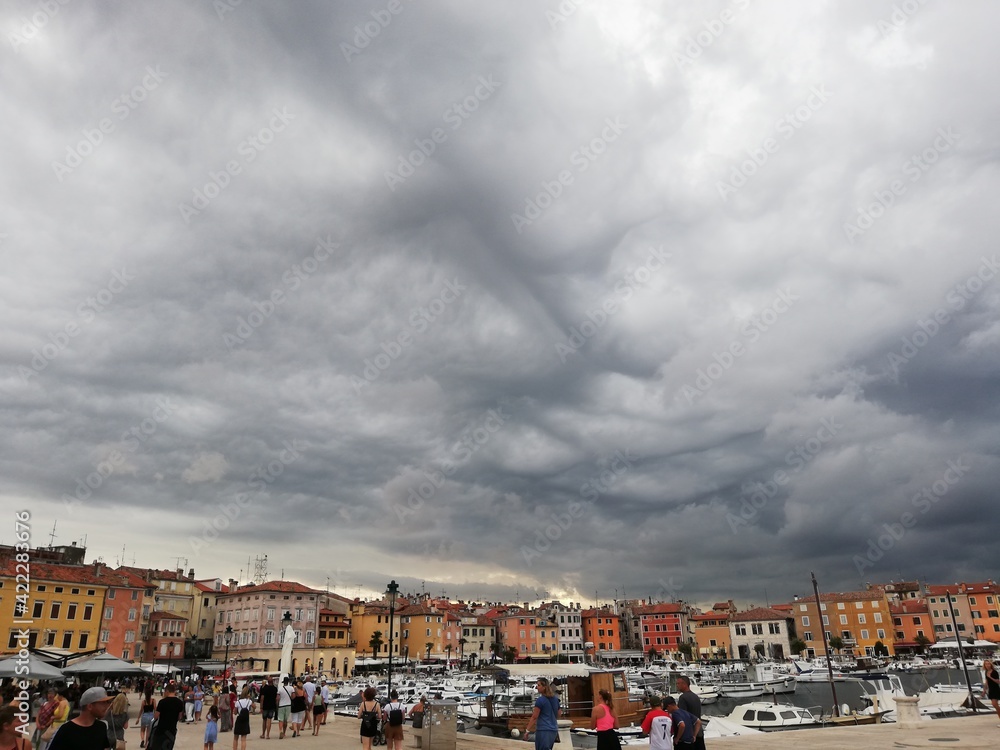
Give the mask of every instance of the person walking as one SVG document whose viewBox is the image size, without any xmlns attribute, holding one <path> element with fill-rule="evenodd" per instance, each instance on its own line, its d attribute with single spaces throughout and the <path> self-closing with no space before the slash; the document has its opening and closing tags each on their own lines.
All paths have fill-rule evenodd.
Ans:
<svg viewBox="0 0 1000 750">
<path fill-rule="evenodd" d="M 526 727 L 526 733 L 534 732 L 535 750 L 551 750 L 558 735 L 558 720 L 560 713 L 560 704 L 548 679 L 544 678 L 539 678 L 536 683 L 536 688 L 539 694 L 535 702 L 532 714 Z"/>
<path fill-rule="evenodd" d="M 154 712 L 154 724 L 147 747 L 151 750 L 173 750 L 179 720 L 184 711 L 184 702 L 176 696 L 177 688 L 176 683 L 170 682 L 164 687 L 164 695 L 158 703 Z"/>
<path fill-rule="evenodd" d="M 313 727 L 312 735 L 317 737 L 322 721 L 323 715 L 325 708 L 322 693 L 319 689 L 315 689 L 313 697 L 313 702 L 311 708 Z"/>
<path fill-rule="evenodd" d="M 278 688 L 273 684 L 273 680 L 269 675 L 260 689 L 260 705 L 262 721 L 262 729 L 261 738 L 269 739 L 273 721 L 276 717 L 277 713 L 277 708 Z"/>
<path fill-rule="evenodd" d="M 203 743 L 203 750 L 214 750 L 214 746 L 218 739 L 218 723 L 219 715 L 218 706 L 212 705 L 208 711 Z"/>
<path fill-rule="evenodd" d="M 103 750 L 111 746 L 106 726 L 101 720 L 105 717 L 112 700 L 103 687 L 91 687 L 81 695 L 79 715 L 63 724 L 56 733 L 49 745 L 50 750 Z"/>
<path fill-rule="evenodd" d="M 291 706 L 294 689 L 289 686 L 289 679 L 284 677 L 282 687 L 278 690 L 277 705 L 277 718 L 279 725 L 279 739 L 283 739 L 286 734 L 289 721 L 291 717 Z"/>
<path fill-rule="evenodd" d="M 108 727 L 108 735 L 111 749 L 117 748 L 120 741 L 124 747 L 125 739 L 125 730 L 128 726 L 128 718 L 129 702 L 125 692 L 119 692 L 112 702 L 104 720 Z"/>
<path fill-rule="evenodd" d="M 987 658 L 983 663 L 983 669 L 985 677 L 984 688 L 984 696 L 990 700 L 999 718 L 1000 716 L 1000 675 L 993 661 Z"/>
<path fill-rule="evenodd" d="M 219 727 L 220 732 L 227 732 L 232 731 L 232 713 L 233 699 L 236 696 L 230 692 L 230 688 L 224 686 L 218 703 L 219 713 L 220 714 Z"/>
<path fill-rule="evenodd" d="M 255 711 L 255 705 L 253 701 L 250 697 L 250 687 L 245 687 L 242 692 L 240 698 L 235 705 L 233 712 L 235 715 L 233 730 L 233 750 L 245 750 L 246 746 L 247 738 L 251 731 L 250 724 L 250 715 Z"/>
<path fill-rule="evenodd" d="M 599 694 L 600 700 L 594 706 L 591 716 L 591 728 L 597 730 L 597 750 L 621 750 L 621 744 L 616 730 L 619 726 L 619 720 L 614 711 L 612 696 L 606 689 L 600 689 Z"/>
<path fill-rule="evenodd" d="M 184 690 L 183 697 L 185 716 L 185 723 L 194 723 L 194 691 L 191 686 L 187 686 Z"/>
<path fill-rule="evenodd" d="M 202 713 L 204 706 L 205 692 L 200 682 L 195 684 L 193 689 L 194 709 L 194 722 L 200 722 Z"/>
<path fill-rule="evenodd" d="M 701 700 L 699 696 L 691 690 L 689 677 L 681 675 L 677 679 L 677 685 L 679 693 L 677 700 L 678 707 L 700 720 L 702 715 L 702 709 Z M 704 726 L 700 724 L 700 728 L 698 734 L 696 734 L 692 750 L 705 750 L 704 733 Z"/>
<path fill-rule="evenodd" d="M 309 677 L 302 686 L 305 692 L 307 709 L 305 713 L 303 728 L 310 728 L 314 722 L 312 709 L 313 705 L 314 696 L 317 690 L 317 684 Z"/>
<path fill-rule="evenodd" d="M 398 691 L 394 689 L 390 694 L 390 701 L 382 708 L 386 718 L 386 725 L 384 729 L 386 741 L 387 750 L 402 750 L 403 736 L 403 725 L 405 714 L 405 710 L 399 699 Z"/>
<path fill-rule="evenodd" d="M 156 705 L 152 695 L 152 688 L 151 684 L 147 684 L 141 703 L 140 710 L 140 748 L 145 748 L 150 737 L 151 728 L 153 723 Z"/>
<path fill-rule="evenodd" d="M 297 681 L 292 696 L 290 709 L 291 713 L 291 720 L 293 731 L 293 737 L 301 736 L 301 734 L 306 715 L 306 711 L 308 707 L 306 695 L 302 681 Z"/>
<path fill-rule="evenodd" d="M 46 699 L 38 713 L 36 720 L 36 733 L 38 737 L 38 746 L 40 750 L 45 750 L 49 740 L 43 739 L 46 732 L 52 724 L 55 711 L 59 704 L 58 699 L 58 695 L 54 687 L 50 687 L 46 692 Z"/>
<path fill-rule="evenodd" d="M 358 716 L 361 720 L 360 727 L 360 734 L 363 750 L 371 750 L 372 740 L 378 733 L 378 725 L 381 720 L 381 709 L 375 698 L 377 693 L 374 687 L 370 686 L 364 690 L 363 699 L 358 708 Z"/>
</svg>

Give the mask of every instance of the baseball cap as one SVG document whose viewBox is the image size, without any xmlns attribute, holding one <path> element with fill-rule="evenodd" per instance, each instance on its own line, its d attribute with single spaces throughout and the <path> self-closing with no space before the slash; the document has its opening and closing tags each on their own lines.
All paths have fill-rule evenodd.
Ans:
<svg viewBox="0 0 1000 750">
<path fill-rule="evenodd" d="M 84 692 L 80 699 L 80 704 L 81 708 L 91 704 L 107 700 L 112 700 L 103 687 L 91 687 Z"/>
</svg>

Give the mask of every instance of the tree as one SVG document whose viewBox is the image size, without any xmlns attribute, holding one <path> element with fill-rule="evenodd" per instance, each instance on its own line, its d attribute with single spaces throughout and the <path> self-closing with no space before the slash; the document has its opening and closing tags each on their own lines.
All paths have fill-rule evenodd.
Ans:
<svg viewBox="0 0 1000 750">
<path fill-rule="evenodd" d="M 916 636 L 914 640 L 919 648 L 921 653 L 924 653 L 927 646 L 929 646 L 931 642 L 928 637 L 921 633 Z"/>
<path fill-rule="evenodd" d="M 376 629 L 373 633 L 369 641 L 369 645 L 372 649 L 374 657 L 377 657 L 380 649 L 384 642 L 382 638 L 382 632 Z"/>
<path fill-rule="evenodd" d="M 647 653 L 649 660 L 652 661 L 658 659 L 660 654 L 654 647 L 651 647 Z"/>
<path fill-rule="evenodd" d="M 693 645 L 689 642 L 684 642 L 678 643 L 678 651 L 686 657 L 687 661 L 691 659 L 694 649 Z"/>
<path fill-rule="evenodd" d="M 881 640 L 877 640 L 873 648 L 874 655 L 880 657 L 889 655 L 889 650 Z"/>
<path fill-rule="evenodd" d="M 512 646 L 505 648 L 504 655 L 504 661 L 507 663 L 513 663 L 516 661 L 518 654 L 518 649 Z"/>
<path fill-rule="evenodd" d="M 452 646 L 450 643 L 446 646 L 447 662 L 449 669 L 450 667 L 450 655 L 452 650 Z"/>
<path fill-rule="evenodd" d="M 425 642 L 426 657 L 426 661 L 430 659 L 430 654 L 434 644 L 433 642 Z"/>
<path fill-rule="evenodd" d="M 465 645 L 468 641 L 464 637 L 459 639 L 458 644 L 459 644 L 460 658 L 460 662 L 464 662 L 464 649 Z"/>
<path fill-rule="evenodd" d="M 829 647 L 838 653 L 844 646 L 843 639 L 839 636 L 834 636 L 829 639 Z"/>
<path fill-rule="evenodd" d="M 791 653 L 795 655 L 799 655 L 807 648 L 807 644 L 799 638 L 796 638 L 791 641 L 790 645 Z"/>
</svg>

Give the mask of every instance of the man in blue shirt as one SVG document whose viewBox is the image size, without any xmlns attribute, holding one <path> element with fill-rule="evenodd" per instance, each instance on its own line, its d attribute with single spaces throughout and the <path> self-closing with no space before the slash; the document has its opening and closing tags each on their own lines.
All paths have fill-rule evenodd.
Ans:
<svg viewBox="0 0 1000 750">
<path fill-rule="evenodd" d="M 671 716 L 674 726 L 674 746 L 689 749 L 693 747 L 695 739 L 701 728 L 701 721 L 690 713 L 678 707 L 674 698 L 666 695 L 663 699 L 663 707 Z"/>
</svg>

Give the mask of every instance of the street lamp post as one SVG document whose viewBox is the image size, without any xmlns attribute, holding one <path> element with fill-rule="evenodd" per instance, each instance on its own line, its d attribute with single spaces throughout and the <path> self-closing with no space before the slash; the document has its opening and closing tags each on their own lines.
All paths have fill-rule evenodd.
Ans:
<svg viewBox="0 0 1000 750">
<path fill-rule="evenodd" d="M 387 588 L 387 592 L 390 598 L 389 612 L 390 616 L 389 625 L 389 641 L 388 670 L 388 685 L 387 690 L 391 696 L 392 684 L 392 668 L 394 625 L 394 618 L 395 602 L 399 587 L 395 580 L 391 580 Z"/>
<path fill-rule="evenodd" d="M 172 658 L 174 646 L 174 642 L 170 641 L 168 644 L 168 667 L 167 674 L 168 682 L 171 678 L 172 673 L 171 666 Z"/>
<path fill-rule="evenodd" d="M 224 675 L 224 679 L 228 679 L 229 665 L 228 655 L 229 649 L 233 633 L 232 625 L 227 625 L 225 629 L 224 641 L 225 643 L 225 656 Z"/>
</svg>

